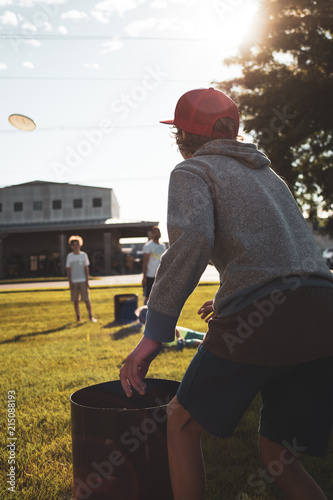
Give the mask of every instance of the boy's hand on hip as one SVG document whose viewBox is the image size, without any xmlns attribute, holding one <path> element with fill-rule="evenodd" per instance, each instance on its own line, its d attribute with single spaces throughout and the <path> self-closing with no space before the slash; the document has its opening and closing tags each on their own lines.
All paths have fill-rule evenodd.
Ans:
<svg viewBox="0 0 333 500">
<path fill-rule="evenodd" d="M 210 301 L 207 301 L 202 305 L 198 311 L 198 314 L 200 314 L 202 319 L 205 319 L 205 321 L 207 324 L 209 320 L 215 316 L 214 310 L 213 307 L 213 300 L 208 300 Z"/>
<path fill-rule="evenodd" d="M 130 353 L 120 371 L 120 377 L 122 388 L 129 398 L 132 394 L 131 386 L 142 395 L 145 393 L 146 384 L 142 381 L 148 371 L 151 361 L 157 356 L 161 349 L 161 343 L 145 337 L 143 337 L 131 353 Z"/>
</svg>

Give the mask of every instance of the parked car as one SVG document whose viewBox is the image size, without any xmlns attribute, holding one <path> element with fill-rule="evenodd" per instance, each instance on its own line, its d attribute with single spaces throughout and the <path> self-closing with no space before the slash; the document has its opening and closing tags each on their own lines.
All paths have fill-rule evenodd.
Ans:
<svg viewBox="0 0 333 500">
<path fill-rule="evenodd" d="M 330 269 L 333 269 L 333 248 L 325 248 L 327 249 L 323 250 L 322 255 L 325 260 L 327 264 Z"/>
</svg>

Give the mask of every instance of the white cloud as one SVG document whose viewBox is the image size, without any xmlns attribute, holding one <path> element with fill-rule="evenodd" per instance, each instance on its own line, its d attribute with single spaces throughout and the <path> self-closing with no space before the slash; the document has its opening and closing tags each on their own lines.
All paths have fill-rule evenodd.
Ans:
<svg viewBox="0 0 333 500">
<path fill-rule="evenodd" d="M 41 42 L 37 40 L 33 39 L 28 39 L 30 40 L 26 40 L 23 42 L 27 45 L 29 45 L 35 47 L 39 47 L 41 46 Z"/>
<path fill-rule="evenodd" d="M 59 32 L 65 35 L 69 32 L 68 31 L 67 28 L 63 26 L 59 26 L 58 29 Z"/>
<path fill-rule="evenodd" d="M 165 0 L 156 0 L 152 2 L 150 6 L 152 8 L 163 9 L 167 7 L 167 1 Z"/>
<path fill-rule="evenodd" d="M 105 13 L 97 11 L 92 11 L 91 14 L 97 21 L 103 24 L 105 24 L 109 23 L 109 19 L 105 14 Z"/>
<path fill-rule="evenodd" d="M 44 4 L 48 5 L 59 4 L 64 4 L 68 1 L 66 0 L 20 0 L 19 5 L 21 7 L 34 7 L 37 3 L 37 6 Z"/>
<path fill-rule="evenodd" d="M 137 8 L 141 4 L 145 3 L 145 0 L 102 0 L 95 5 L 95 10 L 100 11 L 111 14 L 111 13 L 116 12 L 121 16 L 127 11 Z"/>
<path fill-rule="evenodd" d="M 143 32 L 151 30 L 157 27 L 158 21 L 156 18 L 151 17 L 143 20 L 134 21 L 128 25 L 125 29 L 126 33 L 130 36 L 136 37 L 141 35 Z"/>
<path fill-rule="evenodd" d="M 7 5 L 11 5 L 13 4 L 12 0 L 0 0 L 0 7 L 3 7 Z"/>
<path fill-rule="evenodd" d="M 44 30 L 50 33 L 53 29 L 52 24 L 47 20 L 49 19 L 45 12 L 41 10 L 35 12 L 31 21 L 20 14 L 18 15 L 18 19 L 22 27 L 25 31 L 29 30 L 35 32 L 40 30 Z"/>
<path fill-rule="evenodd" d="M 174 3 L 191 7 L 194 6 L 198 5 L 200 2 L 201 1 L 195 0 L 168 0 L 173 3 Z M 230 0 L 229 1 L 230 5 L 231 4 Z M 203 2 L 200 3 L 206 3 L 203 1 Z"/>
<path fill-rule="evenodd" d="M 30 31 L 35 32 L 37 31 L 37 26 L 32 23 L 29 21 L 25 21 L 21 26 L 22 29 L 26 31 Z"/>
<path fill-rule="evenodd" d="M 18 20 L 16 14 L 10 11 L 6 11 L 1 17 L 0 15 L 0 24 L 13 26 L 17 26 L 18 24 Z"/>
<path fill-rule="evenodd" d="M 96 63 L 90 64 L 92 63 L 86 63 L 82 66 L 85 68 L 90 69 L 95 69 L 99 70 L 100 69 L 100 65 Z"/>
<path fill-rule="evenodd" d="M 69 19 L 76 21 L 89 18 L 89 16 L 84 12 L 76 10 L 70 10 L 70 11 L 63 13 L 62 13 L 60 17 L 64 20 Z"/>
<path fill-rule="evenodd" d="M 46 21 L 40 25 L 39 28 L 44 29 L 46 31 L 52 32 L 53 28 L 52 24 L 47 21 Z"/>
<path fill-rule="evenodd" d="M 119 50 L 123 47 L 123 42 L 119 40 L 116 39 L 112 40 L 113 41 L 103 43 L 102 45 L 104 48 L 101 52 L 101 54 L 105 54 L 111 52 Z"/>
<path fill-rule="evenodd" d="M 136 37 L 140 36 L 144 33 L 155 29 L 159 31 L 180 31 L 183 33 L 192 31 L 194 25 L 188 20 L 184 20 L 177 18 L 163 18 L 159 19 L 152 17 L 146 19 L 135 21 L 129 24 L 125 29 L 126 32 L 129 36 Z"/>
<path fill-rule="evenodd" d="M 0 70 L 7 70 L 7 64 L 3 63 L 0 63 Z"/>
<path fill-rule="evenodd" d="M 34 68 L 34 64 L 30 61 L 26 61 L 22 63 L 22 66 L 25 68 L 32 69 Z"/>
</svg>

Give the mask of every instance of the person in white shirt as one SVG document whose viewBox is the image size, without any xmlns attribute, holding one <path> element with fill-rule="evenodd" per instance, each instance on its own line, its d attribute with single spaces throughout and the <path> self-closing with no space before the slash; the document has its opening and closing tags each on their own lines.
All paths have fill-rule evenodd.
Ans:
<svg viewBox="0 0 333 500">
<path fill-rule="evenodd" d="M 159 266 L 161 257 L 165 250 L 165 245 L 159 242 L 161 235 L 160 231 L 158 226 L 154 226 L 151 231 L 151 240 L 143 246 L 143 264 L 142 268 L 143 274 L 142 284 L 144 289 L 145 305 L 148 301 L 149 297 L 155 278 L 157 270 Z"/>
<path fill-rule="evenodd" d="M 93 317 L 89 293 L 89 260 L 87 254 L 80 249 L 84 242 L 80 236 L 74 235 L 69 238 L 68 242 L 73 251 L 67 255 L 66 268 L 71 294 L 71 299 L 74 303 L 74 307 L 77 318 L 77 321 L 81 321 L 79 302 L 79 298 L 85 302 L 87 309 L 90 321 L 95 322 L 97 320 Z"/>
</svg>

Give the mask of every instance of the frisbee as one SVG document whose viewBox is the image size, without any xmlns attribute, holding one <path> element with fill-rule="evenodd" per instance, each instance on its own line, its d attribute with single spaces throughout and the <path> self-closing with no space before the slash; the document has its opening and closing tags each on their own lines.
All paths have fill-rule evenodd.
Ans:
<svg viewBox="0 0 333 500">
<path fill-rule="evenodd" d="M 19 114 L 11 114 L 8 119 L 11 124 L 18 129 L 24 131 L 33 131 L 36 127 L 36 125 L 34 121 L 30 118 L 26 116 Z"/>
</svg>

